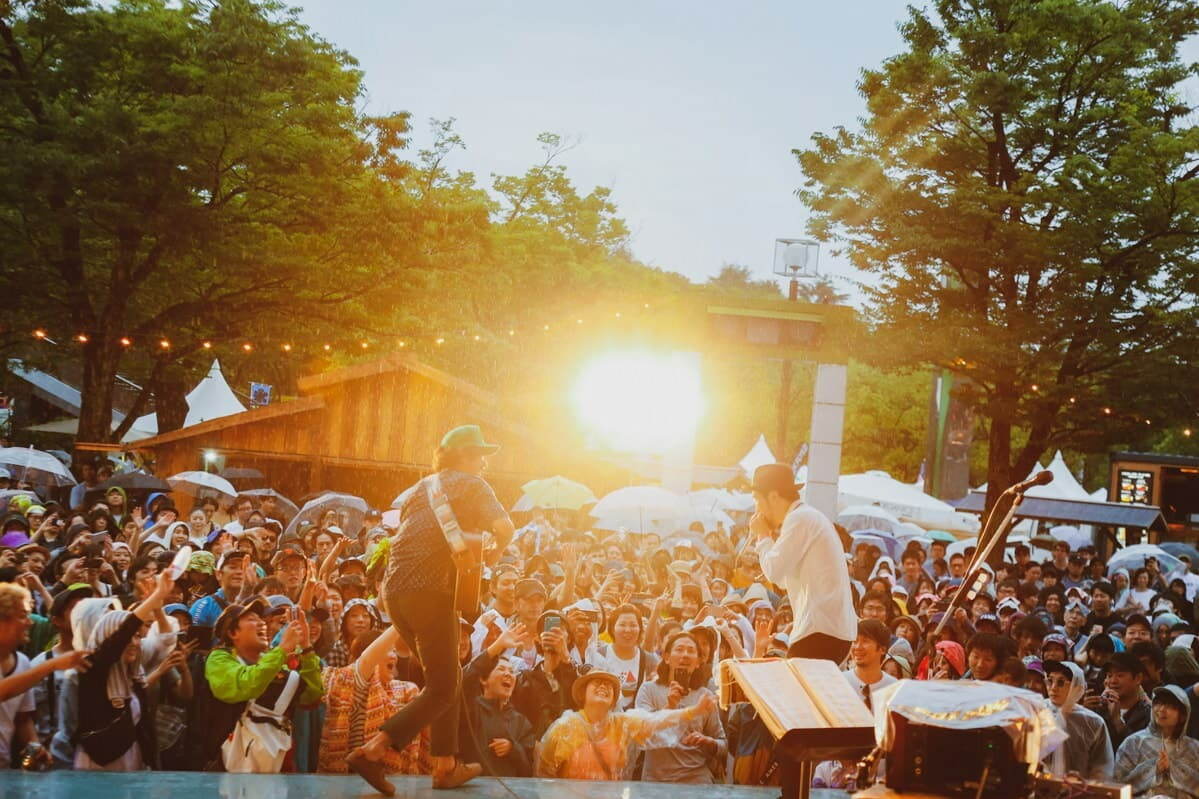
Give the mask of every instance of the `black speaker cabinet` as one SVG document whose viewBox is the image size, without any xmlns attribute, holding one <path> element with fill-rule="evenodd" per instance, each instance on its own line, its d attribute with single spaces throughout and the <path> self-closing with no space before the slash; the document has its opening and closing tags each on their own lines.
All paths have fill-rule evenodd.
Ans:
<svg viewBox="0 0 1199 799">
<path fill-rule="evenodd" d="M 985 779 L 982 796 L 991 799 L 1014 799 L 1028 795 L 1031 787 L 1027 766 L 1017 760 L 1011 738 L 999 727 L 982 728 L 977 730 L 958 730 L 917 724 L 892 712 L 891 718 L 895 733 L 890 751 L 886 755 L 886 784 L 889 789 L 898 792 L 913 792 L 976 797 L 980 780 Z"/>
</svg>

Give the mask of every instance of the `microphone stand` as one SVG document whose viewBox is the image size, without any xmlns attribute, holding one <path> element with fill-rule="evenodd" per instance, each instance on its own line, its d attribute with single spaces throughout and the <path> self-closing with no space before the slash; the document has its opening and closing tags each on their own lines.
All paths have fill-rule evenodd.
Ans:
<svg viewBox="0 0 1199 799">
<path fill-rule="evenodd" d="M 1000 500 L 1008 494 L 1012 494 L 1012 500 L 1006 513 L 988 538 L 986 530 L 994 519 L 998 507 L 998 503 L 992 510 L 983 526 L 979 541 L 987 540 L 985 546 L 977 550 L 966 571 L 966 577 L 951 600 L 942 619 L 934 630 L 933 637 L 935 641 L 951 617 L 953 609 L 964 594 L 970 589 L 972 582 L 969 578 L 980 564 L 985 562 L 998 542 L 1006 539 L 1005 533 L 1010 525 L 1017 509 L 1021 504 L 1028 486 L 1020 490 L 1018 485 L 1010 488 L 1001 495 Z"/>
</svg>

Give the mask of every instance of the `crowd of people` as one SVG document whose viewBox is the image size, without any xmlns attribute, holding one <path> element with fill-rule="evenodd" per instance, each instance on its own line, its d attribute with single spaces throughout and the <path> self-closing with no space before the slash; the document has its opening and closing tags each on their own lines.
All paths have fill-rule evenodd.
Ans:
<svg viewBox="0 0 1199 799">
<path fill-rule="evenodd" d="M 282 506 L 271 496 L 238 496 L 233 502 L 158 494 L 134 499 L 116 487 L 53 497 L 11 495 L 0 533 L 0 762 L 12 768 L 126 771 L 143 769 L 347 773 L 352 754 L 380 748 L 371 758 L 383 775 L 436 774 L 430 729 L 403 730 L 403 707 L 447 697 L 423 690 L 442 668 L 427 641 L 416 647 L 393 621 L 387 580 L 406 558 L 377 510 L 356 530 L 337 507 L 288 531 Z M 483 570 L 482 602 L 443 643 L 462 669 L 459 712 L 438 717 L 457 763 L 479 763 L 484 775 L 754 785 L 779 784 L 773 739 L 750 704 L 717 705 L 718 661 L 727 658 L 785 657 L 809 608 L 792 608 L 784 578 L 772 572 L 749 517 L 730 529 L 695 527 L 664 536 L 589 529 L 585 514 L 538 510 L 516 520 L 513 533 Z M 1133 572 L 1108 568 L 1094 548 L 1057 543 L 1043 562 L 1018 545 L 967 607 L 947 607 L 967 573 L 971 550 L 948 556 L 944 542 L 913 539 L 897 561 L 839 529 L 841 552 L 808 554 L 822 571 L 844 570 L 851 586 L 856 632 L 843 665 L 845 677 L 869 706 L 874 692 L 899 679 L 983 679 L 1043 696 L 1070 737 L 1043 766 L 1056 773 L 1132 784 L 1134 794 L 1199 795 L 1199 713 L 1191 713 L 1199 688 L 1195 604 L 1199 578 L 1185 567 L 1167 575 L 1152 558 Z M 815 769 L 815 786 L 852 790 L 859 775 L 854 763 L 828 762 Z"/>
</svg>

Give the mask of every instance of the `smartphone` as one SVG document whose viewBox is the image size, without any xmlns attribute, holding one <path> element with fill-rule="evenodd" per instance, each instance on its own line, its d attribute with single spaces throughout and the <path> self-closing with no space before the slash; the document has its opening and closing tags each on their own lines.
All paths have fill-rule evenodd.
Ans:
<svg viewBox="0 0 1199 799">
<path fill-rule="evenodd" d="M 562 617 L 558 615 L 550 615 L 545 618 L 542 632 L 549 632 L 562 626 L 564 621 Z"/>
<path fill-rule="evenodd" d="M 677 683 L 683 687 L 686 691 L 690 691 L 691 671 L 686 669 L 678 668 L 673 670 L 672 671 L 672 681 Z"/>
</svg>

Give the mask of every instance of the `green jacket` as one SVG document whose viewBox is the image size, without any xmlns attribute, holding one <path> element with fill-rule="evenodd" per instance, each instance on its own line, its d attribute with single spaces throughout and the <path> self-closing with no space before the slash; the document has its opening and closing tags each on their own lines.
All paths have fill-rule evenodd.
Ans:
<svg viewBox="0 0 1199 799">
<path fill-rule="evenodd" d="M 280 671 L 287 669 L 287 655 L 281 647 L 275 647 L 262 655 L 258 663 L 251 665 L 243 664 L 231 650 L 222 648 L 213 650 L 208 656 L 205 666 L 205 676 L 215 698 L 229 704 L 254 700 L 263 694 Z M 310 705 L 319 701 L 324 693 L 319 656 L 311 652 L 301 656 L 299 671 L 303 686 L 299 699 L 300 705 Z"/>
</svg>

